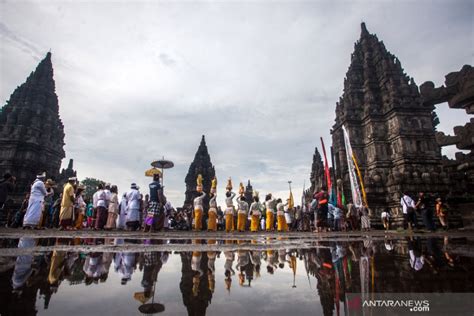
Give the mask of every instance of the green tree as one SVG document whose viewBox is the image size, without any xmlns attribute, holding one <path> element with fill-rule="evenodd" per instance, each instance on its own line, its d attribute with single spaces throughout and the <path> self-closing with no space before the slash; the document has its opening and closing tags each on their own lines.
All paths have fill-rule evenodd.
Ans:
<svg viewBox="0 0 474 316">
<path fill-rule="evenodd" d="M 82 184 L 85 188 L 83 195 L 84 196 L 84 200 L 87 201 L 91 202 L 93 194 L 97 191 L 97 188 L 100 183 L 105 184 L 105 182 L 101 180 L 93 178 L 85 178 L 85 179 L 81 181 L 81 186 Z"/>
</svg>

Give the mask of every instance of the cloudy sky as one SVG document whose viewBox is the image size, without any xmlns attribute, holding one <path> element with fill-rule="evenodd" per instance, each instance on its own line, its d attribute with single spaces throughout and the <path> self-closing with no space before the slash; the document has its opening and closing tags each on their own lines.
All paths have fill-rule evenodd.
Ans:
<svg viewBox="0 0 474 316">
<path fill-rule="evenodd" d="M 16 86 L 21 84 L 50 49 L 53 54 L 56 88 L 66 135 L 66 160 L 73 157 L 79 178 L 94 177 L 118 184 L 121 192 L 133 181 L 145 188 L 149 179 L 142 176 L 151 161 L 163 157 L 175 161 L 175 167 L 165 174 L 167 193 L 174 205 L 181 205 L 184 198 L 184 177 L 204 133 L 220 184 L 219 192 L 222 197 L 226 178 L 230 176 L 236 181 L 251 181 L 261 193 L 273 192 L 287 197 L 288 180 L 292 180 L 295 192 L 299 197 L 305 178 L 307 186 L 315 146 L 320 147 L 319 137 L 330 143 L 329 131 L 334 121 L 335 104 L 342 92 L 343 80 L 348 67 L 354 43 L 360 37 L 360 23 L 365 20 L 369 32 L 376 33 L 390 51 L 399 57 L 406 72 L 419 84 L 429 80 L 441 86 L 447 73 L 458 70 L 465 64 L 473 64 L 474 40 L 474 1 L 247 1 L 166 2 L 148 1 L 4 1 L 0 2 L 0 102 L 4 104 Z M 466 122 L 468 118 L 464 111 L 447 109 L 447 105 L 440 105 L 437 110 L 441 120 L 440 130 L 452 134 L 452 127 Z"/>
</svg>

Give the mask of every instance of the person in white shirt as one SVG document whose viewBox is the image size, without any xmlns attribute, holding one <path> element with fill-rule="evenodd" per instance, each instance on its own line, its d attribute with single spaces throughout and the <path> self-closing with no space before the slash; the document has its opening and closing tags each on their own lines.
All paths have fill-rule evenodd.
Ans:
<svg viewBox="0 0 474 316">
<path fill-rule="evenodd" d="M 271 193 L 268 193 L 265 199 L 266 215 L 266 220 L 265 218 L 266 224 L 266 231 L 273 231 L 274 229 L 274 210 L 277 202 L 275 198 L 273 197 Z"/>
<path fill-rule="evenodd" d="M 249 213 L 251 217 L 251 221 L 250 230 L 253 232 L 257 232 L 260 220 L 262 214 L 261 213 L 262 205 L 259 201 L 259 197 L 256 193 L 253 198 L 254 202 L 251 204 Z"/>
<path fill-rule="evenodd" d="M 234 230 L 234 210 L 233 199 L 236 195 L 235 193 L 230 190 L 229 189 L 226 193 L 226 197 L 225 201 L 226 205 L 225 216 L 225 228 L 226 232 L 230 232 Z"/>
<path fill-rule="evenodd" d="M 415 203 L 412 198 L 405 193 L 403 193 L 400 202 L 402 208 L 404 219 L 404 229 L 407 229 L 409 226 L 412 230 L 412 228 L 416 228 L 416 218 L 415 207 Z"/>
<path fill-rule="evenodd" d="M 126 225 L 128 230 L 137 230 L 140 226 L 140 209 L 141 205 L 140 201 L 141 199 L 141 195 L 139 191 L 139 187 L 133 182 L 131 185 L 131 190 L 127 194 L 127 204 Z"/>
<path fill-rule="evenodd" d="M 44 200 L 45 197 L 48 193 L 45 186 L 44 182 L 46 177 L 45 173 L 37 175 L 36 179 L 31 187 L 31 191 L 29 199 L 28 207 L 23 221 L 23 228 L 37 228 L 41 219 L 42 212 Z"/>
<path fill-rule="evenodd" d="M 98 186 L 98 190 L 93 196 L 93 203 L 95 210 L 96 217 L 95 222 L 95 229 L 103 229 L 106 224 L 108 215 L 108 213 L 107 196 L 102 183 L 101 182 Z"/>
<path fill-rule="evenodd" d="M 125 192 L 122 197 L 119 208 L 119 216 L 117 222 L 117 229 L 121 229 L 119 230 L 125 229 L 126 223 L 127 203 L 127 193 Z"/>
<path fill-rule="evenodd" d="M 238 214 L 237 229 L 240 232 L 244 232 L 246 229 L 247 219 L 249 206 L 245 199 L 245 196 L 239 196 L 237 199 L 238 210 Z"/>
</svg>

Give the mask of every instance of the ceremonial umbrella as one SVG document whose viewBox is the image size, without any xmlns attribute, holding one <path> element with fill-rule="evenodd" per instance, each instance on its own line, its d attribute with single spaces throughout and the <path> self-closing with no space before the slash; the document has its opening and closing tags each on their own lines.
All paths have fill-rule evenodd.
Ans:
<svg viewBox="0 0 474 316">
<path fill-rule="evenodd" d="M 164 156 L 161 160 L 153 161 L 151 164 L 152 166 L 156 168 L 160 168 L 161 170 L 162 181 L 162 185 L 164 185 L 164 169 L 168 169 L 174 167 L 174 163 L 172 161 L 166 160 L 165 161 Z"/>
<path fill-rule="evenodd" d="M 159 303 L 155 303 L 154 300 L 155 288 L 156 282 L 154 282 L 153 285 L 152 294 L 151 292 L 152 298 L 152 302 L 150 303 L 146 303 L 149 299 L 150 298 L 144 294 L 146 293 L 142 292 L 139 292 L 134 294 L 134 298 L 142 303 L 138 308 L 139 311 L 143 314 L 151 315 L 152 314 L 160 313 L 166 310 L 164 305 Z"/>
<path fill-rule="evenodd" d="M 161 177 L 162 172 L 158 169 L 154 167 L 152 168 L 151 168 L 145 171 L 145 176 L 150 177 L 152 177 L 156 175 L 160 175 Z"/>
</svg>

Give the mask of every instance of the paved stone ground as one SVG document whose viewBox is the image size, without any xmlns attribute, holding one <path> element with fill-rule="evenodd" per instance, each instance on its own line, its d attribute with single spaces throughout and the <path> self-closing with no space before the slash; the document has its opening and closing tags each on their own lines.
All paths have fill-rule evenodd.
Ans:
<svg viewBox="0 0 474 316">
<path fill-rule="evenodd" d="M 368 236 L 377 237 L 382 237 L 387 236 L 393 238 L 409 236 L 438 237 L 448 236 L 453 237 L 474 237 L 474 230 L 456 229 L 446 231 L 442 230 L 432 232 L 421 230 L 410 231 L 406 230 L 391 230 L 387 231 L 379 230 L 372 230 L 368 232 L 357 231 L 339 232 L 323 232 L 319 233 L 309 232 L 287 232 L 283 233 L 273 232 L 237 232 L 227 233 L 223 231 L 212 232 L 202 231 L 198 232 L 192 231 L 167 231 L 148 233 L 150 232 L 117 230 L 109 231 L 97 231 L 88 229 L 72 231 L 62 231 L 57 229 L 29 230 L 5 228 L 0 228 L 0 239 L 5 238 L 19 238 L 24 236 L 28 236 L 40 238 L 50 238 L 54 237 L 61 238 L 100 238 L 157 239 L 220 239 L 224 240 L 231 239 L 251 239 L 267 237 L 274 238 L 279 238 L 279 237 L 292 239 L 299 238 L 319 240 L 325 239 L 350 240 Z"/>
</svg>

